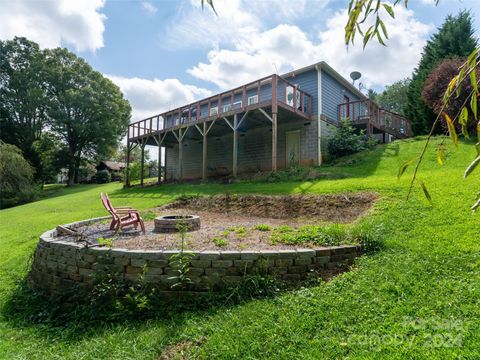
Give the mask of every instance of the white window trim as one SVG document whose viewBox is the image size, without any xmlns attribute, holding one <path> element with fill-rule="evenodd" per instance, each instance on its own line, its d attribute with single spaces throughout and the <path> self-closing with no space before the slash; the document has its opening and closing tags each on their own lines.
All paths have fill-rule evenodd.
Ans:
<svg viewBox="0 0 480 360">
<path fill-rule="evenodd" d="M 249 96 L 247 99 L 247 105 L 252 105 L 257 104 L 259 101 L 258 97 L 258 93 L 257 95 Z"/>
</svg>

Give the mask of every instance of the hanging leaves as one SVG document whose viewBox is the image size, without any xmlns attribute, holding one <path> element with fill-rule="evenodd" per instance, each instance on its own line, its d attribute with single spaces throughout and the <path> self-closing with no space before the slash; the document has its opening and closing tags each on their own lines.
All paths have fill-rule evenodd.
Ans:
<svg viewBox="0 0 480 360">
<path fill-rule="evenodd" d="M 476 118 L 477 120 L 477 96 L 474 96 L 477 94 L 473 94 L 470 100 L 470 106 L 475 120 Z"/>
<path fill-rule="evenodd" d="M 445 149 L 443 145 L 444 144 L 439 144 L 436 151 L 436 158 L 439 165 L 443 165 L 445 161 Z"/>
<path fill-rule="evenodd" d="M 207 3 L 211 8 L 215 14 L 215 15 L 219 16 L 218 15 L 214 6 L 213 0 L 201 0 L 202 9 L 204 8 L 204 4 Z"/>
<path fill-rule="evenodd" d="M 472 162 L 468 167 L 465 172 L 464 174 L 464 178 L 468 178 L 467 177 L 480 163 L 480 155 L 478 155 Z M 478 152 L 478 149 L 477 150 Z"/>
<path fill-rule="evenodd" d="M 459 122 L 461 125 L 462 134 L 467 138 L 469 138 L 468 127 L 467 129 L 468 119 L 468 110 L 466 106 L 464 106 L 461 111 L 459 118 Z"/>
<path fill-rule="evenodd" d="M 444 117 L 447 123 L 447 125 L 450 137 L 452 140 L 455 146 L 458 147 L 458 136 L 455 129 L 453 122 L 450 117 L 447 113 L 444 113 Z"/>
<path fill-rule="evenodd" d="M 398 181 L 405 172 L 408 167 L 415 159 L 411 159 L 411 160 L 404 161 L 401 166 L 400 165 L 398 172 L 397 177 Z"/>
<path fill-rule="evenodd" d="M 430 194 L 424 182 L 424 181 L 421 180 L 420 183 L 420 185 L 424 195 L 428 201 L 432 204 L 432 199 Z"/>
</svg>

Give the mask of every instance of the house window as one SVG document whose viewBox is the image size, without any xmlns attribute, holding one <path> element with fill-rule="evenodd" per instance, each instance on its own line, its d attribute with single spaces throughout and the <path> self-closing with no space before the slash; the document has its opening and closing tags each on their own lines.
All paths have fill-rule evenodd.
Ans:
<svg viewBox="0 0 480 360">
<path fill-rule="evenodd" d="M 210 112 L 209 116 L 210 114 L 210 116 L 214 116 L 218 115 L 218 107 L 211 107 Z"/>
<path fill-rule="evenodd" d="M 251 96 L 247 98 L 247 105 L 252 105 L 258 103 L 258 95 L 253 95 L 255 96 Z"/>
<path fill-rule="evenodd" d="M 232 108 L 231 104 L 225 104 L 227 105 L 223 105 L 222 108 L 222 113 L 228 112 L 232 110 Z"/>
</svg>

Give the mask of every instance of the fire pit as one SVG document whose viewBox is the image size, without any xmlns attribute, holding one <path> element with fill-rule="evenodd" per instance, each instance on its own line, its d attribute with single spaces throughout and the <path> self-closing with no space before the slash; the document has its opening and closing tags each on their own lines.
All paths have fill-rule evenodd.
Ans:
<svg viewBox="0 0 480 360">
<path fill-rule="evenodd" d="M 194 231 L 200 229 L 200 220 L 199 216 L 195 215 L 168 215 L 164 216 L 156 217 L 154 221 L 154 231 L 160 233 L 166 233 L 179 232 L 182 227 L 185 227 L 186 231 Z"/>
</svg>

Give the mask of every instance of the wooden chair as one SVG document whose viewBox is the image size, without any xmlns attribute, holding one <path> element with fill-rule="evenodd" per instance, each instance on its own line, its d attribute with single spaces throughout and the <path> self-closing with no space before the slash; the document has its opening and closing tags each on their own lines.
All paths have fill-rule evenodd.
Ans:
<svg viewBox="0 0 480 360">
<path fill-rule="evenodd" d="M 113 207 L 109 198 L 106 193 L 100 193 L 102 203 L 107 211 L 109 212 L 112 217 L 112 220 L 109 229 L 119 231 L 125 227 L 132 226 L 136 229 L 140 226 L 143 233 L 145 234 L 145 228 L 143 220 L 139 214 L 138 210 L 128 207 Z"/>
</svg>

